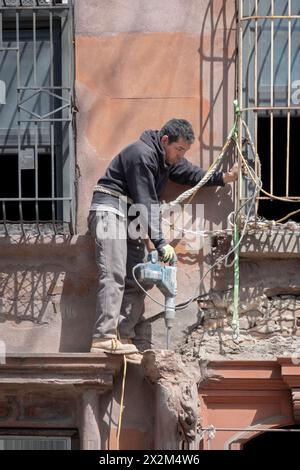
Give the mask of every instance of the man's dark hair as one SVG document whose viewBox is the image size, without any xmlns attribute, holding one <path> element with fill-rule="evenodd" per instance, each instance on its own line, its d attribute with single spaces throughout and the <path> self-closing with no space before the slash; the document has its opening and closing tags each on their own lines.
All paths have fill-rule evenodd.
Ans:
<svg viewBox="0 0 300 470">
<path fill-rule="evenodd" d="M 162 127 L 159 133 L 160 140 L 164 135 L 167 135 L 169 139 L 169 143 L 176 142 L 181 137 L 186 141 L 191 144 L 194 142 L 195 138 L 194 132 L 192 126 L 187 120 L 183 119 L 171 119 Z"/>
</svg>

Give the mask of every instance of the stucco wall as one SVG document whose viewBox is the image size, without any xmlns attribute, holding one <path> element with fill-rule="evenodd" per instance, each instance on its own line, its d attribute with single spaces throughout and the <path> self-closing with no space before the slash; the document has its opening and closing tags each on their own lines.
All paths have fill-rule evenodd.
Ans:
<svg viewBox="0 0 300 470">
<path fill-rule="evenodd" d="M 187 2 L 175 0 L 146 2 L 142 1 L 121 2 L 93 1 L 86 2 L 75 0 L 76 48 L 76 90 L 79 110 L 78 121 L 78 149 L 77 154 L 81 175 L 79 190 L 78 218 L 80 231 L 85 229 L 85 216 L 90 200 L 91 190 L 98 176 L 102 174 L 112 157 L 122 148 L 138 138 L 142 131 L 149 128 L 159 129 L 170 117 L 181 117 L 190 120 L 195 130 L 196 141 L 188 155 L 191 161 L 206 168 L 221 149 L 232 123 L 232 103 L 234 94 L 235 20 L 234 1 L 225 0 L 212 2 L 195 0 Z M 231 208 L 230 188 L 216 190 L 210 189 L 204 190 L 200 200 L 206 204 L 205 218 L 219 227 L 225 224 L 227 211 Z M 176 187 L 177 192 L 183 188 Z"/>
<path fill-rule="evenodd" d="M 95 307 L 95 284 L 96 274 L 92 241 L 87 231 L 86 220 L 93 186 L 117 152 L 135 139 L 147 128 L 160 128 L 164 122 L 173 117 L 187 118 L 193 125 L 197 139 L 187 156 L 194 163 L 207 168 L 221 150 L 232 123 L 232 105 L 235 84 L 235 0 L 164 0 L 131 0 L 126 2 L 119 0 L 75 0 L 76 99 L 78 108 L 76 153 L 78 181 L 77 235 L 73 237 L 32 238 L 10 238 L 0 240 L 0 283 L 1 329 L 0 340 L 5 341 L 7 352 L 83 352 L 89 350 Z M 150 409 L 152 393 L 132 365 L 129 371 L 126 392 L 126 408 L 122 448 L 152 448 L 152 413 L 145 419 L 144 411 Z M 176 244 L 179 261 L 177 304 L 198 293 L 201 277 L 211 262 L 209 242 L 205 242 L 202 249 L 194 249 L 186 238 Z M 204 204 L 205 228 L 226 228 L 227 216 L 232 209 L 232 186 L 202 189 L 193 202 Z M 288 286 L 299 270 L 299 264 L 292 261 L 284 263 L 289 275 L 282 271 L 282 263 L 270 261 L 266 266 L 261 260 L 259 277 L 256 273 L 254 263 L 242 267 L 242 285 L 254 288 L 257 280 L 262 290 L 269 284 L 269 272 L 275 269 L 272 284 Z M 184 335 L 198 322 L 197 306 L 194 302 L 188 309 L 178 314 L 172 337 L 172 346 L 182 342 Z M 101 401 L 102 420 L 108 424 L 108 412 L 117 424 L 121 386 L 119 377 L 115 387 L 112 408 L 110 395 Z M 165 331 L 162 318 L 152 323 L 145 323 L 139 332 L 153 338 L 152 347 L 165 347 Z M 201 288 L 225 288 L 232 285 L 232 270 L 217 271 L 215 278 L 207 277 Z M 219 418 L 217 408 L 213 400 L 212 408 L 207 411 L 206 424 L 224 424 Z M 114 441 L 116 425 L 111 430 L 108 425 L 103 427 L 102 443 L 104 447 Z M 174 184 L 168 187 L 165 197 L 171 200 L 184 189 Z M 146 305 L 146 318 L 154 315 L 162 309 L 147 300 Z M 240 407 L 232 408 L 230 402 L 224 415 L 224 423 L 231 419 L 232 411 L 240 414 Z M 254 413 L 252 407 L 243 421 L 235 421 L 237 425 L 248 425 Z M 224 168 L 229 165 L 231 156 L 227 155 Z M 261 401 L 262 416 L 266 396 Z M 161 300 L 159 294 L 153 291 L 153 295 Z M 216 438 L 215 448 L 221 445 Z"/>
<path fill-rule="evenodd" d="M 0 241 L 1 267 L 1 306 L 2 334 L 9 352 L 26 352 L 89 351 L 95 306 L 95 283 L 96 273 L 91 239 L 87 231 L 86 220 L 93 186 L 113 157 L 120 149 L 135 139 L 147 128 L 159 128 L 168 118 L 179 117 L 191 120 L 197 138 L 188 155 L 192 162 L 207 167 L 220 150 L 231 124 L 232 114 L 231 105 L 234 89 L 234 62 L 235 40 L 234 1 L 150 1 L 90 1 L 75 0 L 76 99 L 79 112 L 76 120 L 77 134 L 76 157 L 78 168 L 77 236 L 69 238 L 57 237 L 47 238 L 13 238 Z M 208 248 L 191 250 L 189 241 L 182 239 L 176 248 L 179 258 L 178 278 L 179 282 L 178 303 L 192 296 L 198 288 L 200 276 L 204 269 L 202 261 Z M 204 215 L 207 226 L 223 227 L 226 223 L 226 217 L 231 208 L 231 186 L 224 188 L 212 188 L 203 190 L 195 202 L 205 202 Z M 196 321 L 197 309 L 195 304 L 179 318 L 173 336 L 173 345 L 188 325 Z M 162 321 L 145 326 L 154 330 L 155 346 L 165 346 L 165 334 Z M 174 185 L 167 190 L 166 198 L 172 198 L 185 188 Z M 149 317 L 161 310 L 152 303 L 148 301 L 146 311 Z"/>
<path fill-rule="evenodd" d="M 194 163 L 207 168 L 220 151 L 232 122 L 232 102 L 234 94 L 235 14 L 233 1 L 203 2 L 198 1 L 134 2 L 120 2 L 90 1 L 87 9 L 85 2 L 76 0 L 75 4 L 76 22 L 76 92 L 79 111 L 77 123 L 78 134 L 77 154 L 81 177 L 79 183 L 78 228 L 80 232 L 86 230 L 85 219 L 90 202 L 92 187 L 115 154 L 129 143 L 137 139 L 144 130 L 150 128 L 158 129 L 171 117 L 187 118 L 195 128 L 196 140 L 187 156 Z M 209 247 L 204 243 L 204 249 L 194 249 L 187 239 L 177 241 L 176 250 L 179 257 L 178 277 L 179 281 L 178 304 L 195 295 L 205 268 L 205 257 Z M 226 228 L 226 218 L 232 207 L 231 186 L 225 188 L 214 188 L 204 189 L 194 199 L 194 203 L 204 204 L 203 213 L 206 228 Z M 175 343 L 186 327 L 197 320 L 197 308 L 193 305 L 178 320 L 173 335 Z M 152 323 L 154 345 L 165 345 L 163 322 Z M 165 199 L 172 199 L 186 188 L 173 184 L 167 188 Z M 146 316 L 151 316 L 162 309 L 147 301 Z M 205 280 L 206 287 L 210 282 L 209 275 Z"/>
</svg>

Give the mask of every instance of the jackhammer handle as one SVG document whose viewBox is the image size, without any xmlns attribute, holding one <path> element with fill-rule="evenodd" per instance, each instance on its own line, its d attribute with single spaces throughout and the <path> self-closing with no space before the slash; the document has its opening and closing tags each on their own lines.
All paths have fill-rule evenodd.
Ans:
<svg viewBox="0 0 300 470">
<path fill-rule="evenodd" d="M 177 266 L 177 256 L 175 252 L 174 253 L 173 258 L 170 260 L 169 265 L 172 266 Z"/>
</svg>

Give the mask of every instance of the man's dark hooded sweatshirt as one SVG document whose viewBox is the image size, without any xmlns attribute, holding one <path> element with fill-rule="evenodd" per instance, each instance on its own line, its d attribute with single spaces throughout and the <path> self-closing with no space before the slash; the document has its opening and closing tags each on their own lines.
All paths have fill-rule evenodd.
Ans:
<svg viewBox="0 0 300 470">
<path fill-rule="evenodd" d="M 206 172 L 199 167 L 192 164 L 184 157 L 177 164 L 169 165 L 165 160 L 165 153 L 161 145 L 159 135 L 159 131 L 147 130 L 141 135 L 140 139 L 125 148 L 113 159 L 108 167 L 104 176 L 99 179 L 98 184 L 107 188 L 115 191 L 132 199 L 135 204 L 142 204 L 147 211 L 148 217 L 148 226 L 147 230 L 150 238 L 159 252 L 166 243 L 163 237 L 161 226 L 161 219 L 159 213 L 159 200 L 165 188 L 168 179 L 180 184 L 194 186 L 202 179 Z M 99 192 L 94 192 L 92 204 L 104 204 L 119 209 L 119 203 L 118 198 Z M 222 172 L 215 172 L 206 184 L 208 186 L 224 186 L 223 176 Z"/>
</svg>

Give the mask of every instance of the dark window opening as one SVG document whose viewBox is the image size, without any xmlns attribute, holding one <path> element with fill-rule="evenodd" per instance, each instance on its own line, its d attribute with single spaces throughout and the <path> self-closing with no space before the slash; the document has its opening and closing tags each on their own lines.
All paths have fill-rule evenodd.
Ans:
<svg viewBox="0 0 300 470">
<path fill-rule="evenodd" d="M 281 197 L 286 197 L 287 158 L 287 117 L 273 117 L 273 195 Z M 300 165 L 299 150 L 300 117 L 290 117 L 290 143 L 289 147 L 290 151 L 289 160 L 289 189 L 288 193 L 290 197 L 300 197 L 299 184 Z M 270 131 L 271 121 L 270 117 L 258 117 L 258 144 L 257 148 L 261 163 L 262 179 L 263 187 L 266 191 L 271 192 L 271 184 Z M 292 202 L 287 202 L 275 200 L 263 200 L 259 200 L 258 215 L 270 220 L 278 220 L 299 208 L 299 204 Z M 300 222 L 300 213 L 290 216 L 290 219 L 296 222 Z M 260 196 L 265 196 L 262 192 Z"/>
<path fill-rule="evenodd" d="M 53 219 L 57 220 L 59 210 L 58 209 L 59 202 L 45 201 L 23 201 L 20 203 L 17 201 L 6 201 L 3 209 L 3 202 L 0 206 L 0 220 L 7 222 L 16 222 L 21 219 L 25 222 L 34 222 L 37 218 L 37 214 L 39 222 L 46 222 Z M 37 172 L 34 168 L 30 169 L 21 169 L 21 198 L 35 198 L 35 176 L 37 173 L 37 198 L 47 198 L 51 199 L 52 187 L 52 177 L 55 191 L 55 174 L 52 175 L 51 168 L 51 154 L 39 153 L 37 159 Z M 1 168 L 0 177 L 0 199 L 15 198 L 19 198 L 18 189 L 19 185 L 18 178 L 19 173 L 18 168 L 18 155 L 0 155 L 0 164 Z"/>
<path fill-rule="evenodd" d="M 281 429 L 297 429 L 299 432 L 264 432 L 256 437 L 252 438 L 243 445 L 243 450 L 256 451 L 262 450 L 263 452 L 267 449 L 272 452 L 275 448 L 281 448 L 285 450 L 294 450 L 299 445 L 300 433 L 300 425 L 294 425 L 292 426 L 285 427 Z"/>
</svg>

